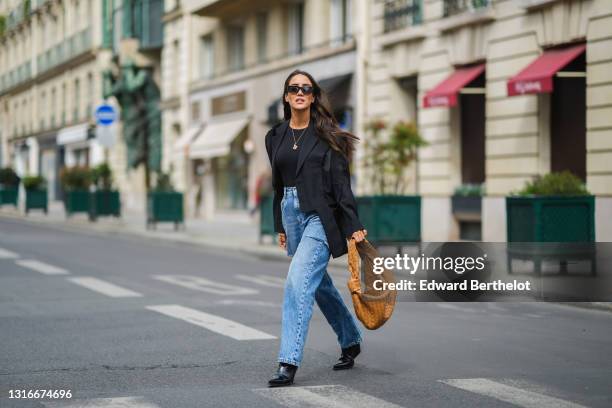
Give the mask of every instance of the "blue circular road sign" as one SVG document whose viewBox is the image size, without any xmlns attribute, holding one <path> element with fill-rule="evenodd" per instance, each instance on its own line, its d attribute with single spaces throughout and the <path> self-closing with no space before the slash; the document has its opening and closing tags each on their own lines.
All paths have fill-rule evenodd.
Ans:
<svg viewBox="0 0 612 408">
<path fill-rule="evenodd" d="M 116 112 L 113 106 L 106 104 L 102 104 L 97 107 L 95 112 L 95 116 L 97 124 L 104 126 L 111 125 L 116 119 Z"/>
</svg>

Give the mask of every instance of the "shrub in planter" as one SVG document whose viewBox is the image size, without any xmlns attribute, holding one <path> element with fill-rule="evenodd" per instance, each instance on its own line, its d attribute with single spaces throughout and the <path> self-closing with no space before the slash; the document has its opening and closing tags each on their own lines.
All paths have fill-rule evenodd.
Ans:
<svg viewBox="0 0 612 408">
<path fill-rule="evenodd" d="M 82 166 L 75 166 L 73 167 L 61 169 L 60 178 L 62 185 L 65 190 L 64 203 L 67 217 L 75 213 L 79 212 L 83 212 L 87 213 L 89 210 L 89 186 L 90 188 L 92 178 L 90 169 Z"/>
<path fill-rule="evenodd" d="M 456 188 L 451 199 L 452 209 L 453 214 L 461 214 L 480 215 L 481 211 L 481 205 L 482 197 L 484 194 L 484 186 L 481 184 L 469 183 L 465 183 Z"/>
<path fill-rule="evenodd" d="M 416 125 L 412 122 L 397 122 L 384 134 L 389 125 L 383 120 L 374 120 L 365 125 L 369 134 L 364 143 L 364 166 L 374 189 L 374 194 L 356 197 L 360 219 L 368 231 L 368 240 L 377 243 L 416 242 L 421 240 L 421 198 L 417 195 L 405 195 L 408 176 L 405 171 L 417 157 L 417 149 L 428 144 L 421 136 Z"/>
<path fill-rule="evenodd" d="M 46 180 L 41 176 L 27 176 L 23 178 L 22 182 L 24 186 L 26 194 L 25 209 L 26 214 L 33 209 L 40 209 L 47 213 L 48 211 L 48 201 L 46 185 Z"/>
<path fill-rule="evenodd" d="M 157 222 L 173 222 L 177 230 L 179 224 L 184 224 L 183 203 L 183 193 L 175 191 L 171 183 L 169 174 L 163 173 L 159 173 L 157 177 L 157 183 L 153 191 L 149 192 L 147 196 L 147 228 L 152 227 L 154 228 Z"/>
<path fill-rule="evenodd" d="M 0 206 L 7 204 L 17 207 L 18 195 L 18 188 L 20 181 L 19 177 L 12 168 L 8 167 L 0 169 Z"/>
<path fill-rule="evenodd" d="M 536 264 L 536 272 L 539 272 L 541 260 L 547 257 L 563 259 L 562 265 L 566 265 L 569 257 L 593 253 L 593 246 L 588 244 L 595 241 L 595 203 L 594 196 L 590 194 L 581 180 L 570 172 L 566 171 L 539 176 L 527 183 L 523 189 L 506 198 L 507 236 L 508 243 L 518 243 L 509 246 L 510 254 L 529 254 Z M 528 243 L 556 243 L 553 245 L 537 245 Z M 579 245 L 575 243 L 587 243 L 586 245 Z M 509 268 L 511 261 L 509 257 Z"/>
<path fill-rule="evenodd" d="M 113 189 L 113 179 L 111 167 L 106 163 L 102 163 L 91 170 L 92 183 L 95 187 L 95 191 L 90 194 L 89 218 L 94 221 L 98 216 L 112 216 L 119 217 L 121 209 L 119 192 Z"/>
</svg>

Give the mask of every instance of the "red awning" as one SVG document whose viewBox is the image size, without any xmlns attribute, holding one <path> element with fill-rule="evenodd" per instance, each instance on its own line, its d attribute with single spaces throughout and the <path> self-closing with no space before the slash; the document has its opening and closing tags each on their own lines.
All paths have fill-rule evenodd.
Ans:
<svg viewBox="0 0 612 408">
<path fill-rule="evenodd" d="M 586 44 L 582 44 L 567 48 L 547 51 L 542 54 L 534 61 L 515 76 L 510 79 L 507 84 L 507 91 L 509 96 L 540 93 L 552 92 L 553 88 L 553 76 L 560 70 L 580 55 L 586 51 Z"/>
<path fill-rule="evenodd" d="M 451 107 L 456 105 L 457 101 L 457 93 L 464 87 L 485 71 L 485 64 L 478 65 L 464 68 L 460 68 L 455 71 L 447 78 L 433 89 L 426 93 L 423 100 L 424 107 Z"/>
</svg>

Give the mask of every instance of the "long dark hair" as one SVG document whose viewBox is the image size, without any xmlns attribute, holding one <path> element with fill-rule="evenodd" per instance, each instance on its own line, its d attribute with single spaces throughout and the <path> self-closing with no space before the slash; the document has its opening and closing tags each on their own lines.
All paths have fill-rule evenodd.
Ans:
<svg viewBox="0 0 612 408">
<path fill-rule="evenodd" d="M 314 78 L 307 72 L 297 69 L 290 73 L 284 84 L 282 100 L 284 109 L 284 119 L 288 121 L 291 117 L 291 108 L 289 103 L 285 101 L 285 97 L 289 83 L 293 77 L 300 74 L 308 77 L 312 84 L 314 100 L 310 106 L 310 114 L 311 120 L 314 120 L 315 126 L 320 137 L 326 141 L 331 147 L 341 153 L 350 161 L 354 152 L 356 143 L 359 139 L 357 136 L 340 128 L 337 121 L 333 115 L 328 99 L 325 93 Z"/>
</svg>

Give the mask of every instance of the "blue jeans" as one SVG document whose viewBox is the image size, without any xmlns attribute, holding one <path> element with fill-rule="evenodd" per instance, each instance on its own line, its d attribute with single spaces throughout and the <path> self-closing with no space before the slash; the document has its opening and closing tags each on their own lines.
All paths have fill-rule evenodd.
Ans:
<svg viewBox="0 0 612 408">
<path fill-rule="evenodd" d="M 345 304 L 327 271 L 327 265 L 330 258 L 330 252 L 324 229 L 318 214 L 314 211 L 305 213 L 300 210 L 296 187 L 284 187 L 284 195 L 281 203 L 282 221 L 286 236 L 287 255 L 292 257 L 284 289 L 284 297 L 282 315 L 281 341 L 278 362 L 283 362 L 299 366 L 303 355 L 303 351 L 315 300 L 330 325 L 336 334 L 340 347 L 345 348 L 362 342 L 362 334 L 354 318 Z"/>
</svg>

